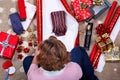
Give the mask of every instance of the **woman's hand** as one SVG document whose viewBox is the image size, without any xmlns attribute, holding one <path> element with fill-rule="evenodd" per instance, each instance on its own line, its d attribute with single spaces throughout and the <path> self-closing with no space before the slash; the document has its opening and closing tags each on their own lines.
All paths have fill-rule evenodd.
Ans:
<svg viewBox="0 0 120 80">
<path fill-rule="evenodd" d="M 38 56 L 40 52 L 41 51 L 37 49 L 39 48 L 37 48 L 34 54 L 34 57 L 32 62 L 33 64 L 37 64 L 38 66 L 39 62 L 37 60 L 37 56 Z"/>
</svg>

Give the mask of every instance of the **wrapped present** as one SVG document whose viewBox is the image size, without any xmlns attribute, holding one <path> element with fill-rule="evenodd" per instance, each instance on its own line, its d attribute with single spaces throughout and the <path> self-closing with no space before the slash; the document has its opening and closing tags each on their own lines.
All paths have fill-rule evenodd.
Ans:
<svg viewBox="0 0 120 80">
<path fill-rule="evenodd" d="M 11 35 L 4 32 L 0 32 L 0 56 L 10 59 L 12 59 L 14 52 L 18 42 L 18 38 L 19 40 L 18 36 L 14 35 Z"/>
<path fill-rule="evenodd" d="M 92 4 L 92 0 L 71 0 L 72 7 L 73 7 L 76 19 L 80 22 L 81 21 L 83 21 L 91 17 L 92 16 L 92 12 L 91 14 L 90 11 L 88 9 Z"/>
<path fill-rule="evenodd" d="M 110 62 L 108 61 L 113 62 L 120 61 L 120 54 L 119 47 L 115 46 L 109 51 L 105 52 L 105 61 Z"/>
<path fill-rule="evenodd" d="M 110 38 L 106 32 L 104 35 L 103 33 L 103 35 L 96 38 L 96 41 L 98 46 L 102 52 L 108 50 L 113 47 L 113 43 L 111 39 Z"/>
<path fill-rule="evenodd" d="M 111 5 L 111 4 L 108 0 L 104 0 L 103 4 L 98 6 L 99 5 L 93 5 L 88 8 L 89 12 L 92 13 L 92 16 L 86 21 L 90 21 L 91 19 L 95 19 L 99 17 L 101 16 L 99 15 L 102 15 Z M 96 0 L 98 1 L 100 0 Z"/>
</svg>

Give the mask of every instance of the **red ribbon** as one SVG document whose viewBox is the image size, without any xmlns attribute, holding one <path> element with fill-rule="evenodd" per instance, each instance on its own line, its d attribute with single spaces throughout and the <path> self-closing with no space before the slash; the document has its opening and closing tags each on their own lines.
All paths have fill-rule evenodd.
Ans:
<svg viewBox="0 0 120 80">
<path fill-rule="evenodd" d="M 100 36 L 106 33 L 110 34 L 110 32 L 111 32 L 109 27 L 107 27 L 103 24 L 99 24 L 96 28 L 96 33 Z"/>
</svg>

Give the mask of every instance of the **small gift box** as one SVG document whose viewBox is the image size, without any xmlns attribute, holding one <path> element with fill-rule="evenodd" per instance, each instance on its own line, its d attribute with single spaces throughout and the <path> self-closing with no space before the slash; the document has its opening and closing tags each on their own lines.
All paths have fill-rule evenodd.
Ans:
<svg viewBox="0 0 120 80">
<path fill-rule="evenodd" d="M 113 43 L 111 39 L 110 38 L 106 32 L 104 35 L 103 33 L 103 35 L 96 38 L 96 41 L 98 46 L 102 52 L 110 49 L 113 47 Z"/>
<path fill-rule="evenodd" d="M 120 61 L 120 54 L 119 47 L 116 46 L 114 47 L 109 51 L 105 52 L 105 61 L 109 62 L 109 61 L 113 62 Z"/>
<path fill-rule="evenodd" d="M 97 18 L 105 12 L 111 5 L 109 1 L 108 0 L 104 0 L 104 3 L 103 4 L 99 6 L 97 5 L 93 5 L 89 7 L 89 12 L 92 13 L 93 17 L 92 15 L 88 20 L 88 21 L 92 19 L 92 18 L 96 19 Z"/>
<path fill-rule="evenodd" d="M 12 59 L 12 57 L 14 53 L 16 47 L 19 39 L 18 36 L 5 33 L 6 32 L 0 32 L 0 56 L 10 59 Z"/>
<path fill-rule="evenodd" d="M 88 9 L 91 5 L 92 7 L 92 0 L 71 0 L 71 3 L 75 14 L 75 18 L 80 22 L 81 21 L 83 21 L 91 17 L 92 15 L 92 14 Z"/>
</svg>

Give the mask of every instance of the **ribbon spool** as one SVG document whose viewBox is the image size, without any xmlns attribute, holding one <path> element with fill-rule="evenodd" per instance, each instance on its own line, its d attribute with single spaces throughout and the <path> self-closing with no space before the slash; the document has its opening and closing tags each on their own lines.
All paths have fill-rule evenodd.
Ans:
<svg viewBox="0 0 120 80">
<path fill-rule="evenodd" d="M 4 69 L 7 69 L 12 66 L 13 66 L 12 62 L 10 60 L 6 60 L 2 65 L 3 70 Z"/>
</svg>

